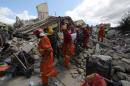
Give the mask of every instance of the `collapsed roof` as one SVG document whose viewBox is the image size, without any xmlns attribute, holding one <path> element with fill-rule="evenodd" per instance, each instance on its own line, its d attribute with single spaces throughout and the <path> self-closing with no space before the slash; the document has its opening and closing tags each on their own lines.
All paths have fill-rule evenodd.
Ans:
<svg viewBox="0 0 130 86">
<path fill-rule="evenodd" d="M 63 20 L 67 20 L 70 24 L 74 25 L 74 23 L 72 19 L 70 19 L 72 18 L 68 16 L 62 17 L 58 16 L 60 17 L 50 16 L 46 19 L 44 20 L 39 20 L 37 21 L 32 24 L 30 24 L 19 28 L 19 30 L 18 28 L 16 32 L 22 32 L 23 34 L 32 32 L 33 30 L 40 27 L 45 29 L 49 26 L 52 26 L 53 28 L 58 27 L 56 28 L 60 28 L 60 22 Z M 60 29 L 56 30 L 59 31 L 59 30 Z"/>
</svg>

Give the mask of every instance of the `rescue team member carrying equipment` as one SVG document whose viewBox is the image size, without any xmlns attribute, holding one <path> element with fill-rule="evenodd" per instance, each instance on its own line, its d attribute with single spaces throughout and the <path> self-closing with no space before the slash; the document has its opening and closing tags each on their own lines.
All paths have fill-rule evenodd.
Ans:
<svg viewBox="0 0 130 86">
<path fill-rule="evenodd" d="M 42 80 L 43 86 L 47 86 L 48 84 L 48 77 L 56 77 L 58 73 L 54 66 L 53 50 L 51 46 L 51 44 L 47 36 L 46 36 L 41 28 L 37 29 L 33 32 L 39 39 L 40 37 L 40 42 L 38 44 L 38 49 L 42 57 L 42 60 L 40 65 L 41 79 Z"/>
</svg>

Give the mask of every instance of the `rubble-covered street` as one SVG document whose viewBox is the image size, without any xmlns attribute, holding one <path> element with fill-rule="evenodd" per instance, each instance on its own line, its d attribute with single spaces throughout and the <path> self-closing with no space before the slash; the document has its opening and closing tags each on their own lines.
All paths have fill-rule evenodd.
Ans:
<svg viewBox="0 0 130 86">
<path fill-rule="evenodd" d="M 129 12 L 120 20 L 119 25 L 113 26 L 113 22 L 108 23 L 101 21 L 95 25 L 90 22 L 82 20 L 75 20 L 70 16 L 57 16 L 55 11 L 55 16 L 49 14 L 50 9 L 48 3 L 41 3 L 37 5 L 36 4 L 36 8 L 38 16 L 33 18 L 33 16 L 29 17 L 32 18 L 24 20 L 19 17 L 21 16 L 16 13 L 16 18 L 14 23 L 10 24 L 4 23 L 0 21 L 0 86 L 130 86 L 130 29 L 129 31 L 130 25 L 130 12 Z M 28 13 L 27 11 L 25 17 L 27 17 Z"/>
</svg>

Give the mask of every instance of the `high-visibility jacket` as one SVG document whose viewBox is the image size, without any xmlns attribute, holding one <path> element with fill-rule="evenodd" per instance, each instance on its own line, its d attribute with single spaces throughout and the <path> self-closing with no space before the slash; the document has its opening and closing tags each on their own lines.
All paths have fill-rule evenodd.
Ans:
<svg viewBox="0 0 130 86">
<path fill-rule="evenodd" d="M 51 44 L 48 37 L 47 36 L 43 36 L 40 41 L 38 45 L 38 49 L 41 55 L 42 55 L 42 59 L 40 67 L 41 76 L 43 84 L 44 83 L 48 83 L 48 76 L 50 76 L 55 77 L 58 73 L 54 66 L 54 65 L 53 50 L 51 46 Z"/>
<path fill-rule="evenodd" d="M 103 27 L 101 27 L 98 33 L 98 36 L 101 37 L 105 37 L 105 32 Z"/>
<path fill-rule="evenodd" d="M 68 32 L 64 32 L 64 40 L 63 47 L 64 61 L 64 66 L 68 66 L 68 65 L 70 61 L 70 56 L 71 58 L 74 54 L 74 43 L 73 45 L 71 34 L 67 31 Z"/>
</svg>

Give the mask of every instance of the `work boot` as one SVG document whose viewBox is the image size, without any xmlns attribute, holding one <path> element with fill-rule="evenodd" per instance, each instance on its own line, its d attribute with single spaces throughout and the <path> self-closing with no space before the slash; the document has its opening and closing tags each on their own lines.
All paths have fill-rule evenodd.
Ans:
<svg viewBox="0 0 130 86">
<path fill-rule="evenodd" d="M 69 63 L 68 65 L 64 65 L 64 66 L 67 70 L 71 69 L 71 64 Z"/>
<path fill-rule="evenodd" d="M 42 84 L 42 86 L 50 86 L 47 84 Z"/>
</svg>

